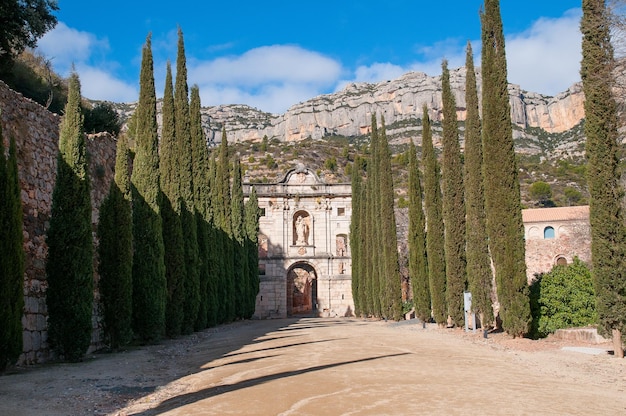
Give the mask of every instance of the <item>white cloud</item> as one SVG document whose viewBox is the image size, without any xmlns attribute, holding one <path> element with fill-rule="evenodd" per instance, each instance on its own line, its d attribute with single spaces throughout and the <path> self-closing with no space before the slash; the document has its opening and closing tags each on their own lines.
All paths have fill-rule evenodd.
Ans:
<svg viewBox="0 0 626 416">
<path fill-rule="evenodd" d="M 556 19 L 541 19 L 535 22 L 531 28 L 523 33 L 512 35 L 506 39 L 506 48 L 508 67 L 508 78 L 511 83 L 519 84 L 523 89 L 549 95 L 555 95 L 565 90 L 580 79 L 581 44 L 582 36 L 579 28 L 581 13 L 579 9 L 574 9 L 565 13 L 563 17 Z"/>
<path fill-rule="evenodd" d="M 125 102 L 136 101 L 138 96 L 137 86 L 124 81 L 114 75 L 114 69 L 120 65 L 115 62 L 106 60 L 106 55 L 109 51 L 109 44 L 107 39 L 99 39 L 93 34 L 68 27 L 65 23 L 59 22 L 54 29 L 46 33 L 38 42 L 37 50 L 51 60 L 54 70 L 65 77 L 69 76 L 73 66 L 80 77 L 82 95 L 88 98 L 100 100 L 107 100 L 117 102 Z M 94 63 L 97 59 L 98 64 Z"/>
<path fill-rule="evenodd" d="M 317 52 L 306 50 L 297 46 L 285 45 L 273 45 L 252 49 L 239 56 L 221 57 L 211 61 L 195 62 L 188 66 L 189 84 L 198 84 L 204 105 L 212 105 L 228 103 L 245 103 L 265 111 L 277 113 L 284 112 L 289 106 L 312 97 L 332 88 L 335 84 L 342 70 L 340 63 Z"/>
</svg>

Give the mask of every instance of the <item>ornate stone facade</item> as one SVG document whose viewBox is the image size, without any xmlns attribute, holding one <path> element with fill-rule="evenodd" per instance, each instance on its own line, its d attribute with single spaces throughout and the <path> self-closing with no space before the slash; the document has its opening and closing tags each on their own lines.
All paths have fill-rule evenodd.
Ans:
<svg viewBox="0 0 626 416">
<path fill-rule="evenodd" d="M 351 214 L 351 184 L 326 184 L 311 170 L 300 165 L 288 171 L 282 180 L 273 184 L 244 184 L 244 192 L 248 195 L 252 186 L 256 190 L 261 211 L 259 239 L 259 258 L 260 292 L 257 297 L 255 317 L 260 318 L 284 317 L 302 314 L 313 316 L 353 316 L 354 310 L 351 287 L 351 264 L 349 234 Z"/>
</svg>

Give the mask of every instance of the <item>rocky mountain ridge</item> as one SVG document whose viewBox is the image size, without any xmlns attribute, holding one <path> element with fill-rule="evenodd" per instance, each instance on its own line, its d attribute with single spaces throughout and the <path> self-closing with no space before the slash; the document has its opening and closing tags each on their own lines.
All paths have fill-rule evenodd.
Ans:
<svg viewBox="0 0 626 416">
<path fill-rule="evenodd" d="M 418 72 L 409 72 L 394 80 L 375 83 L 351 83 L 339 92 L 318 96 L 292 106 L 283 114 L 270 114 L 245 105 L 222 105 L 202 108 L 203 123 L 209 144 L 219 142 L 221 138 L 221 130 L 224 125 L 230 142 L 250 141 L 259 142 L 265 136 L 283 142 L 296 142 L 309 138 L 317 140 L 332 136 L 352 138 L 367 135 L 369 131 L 372 113 L 384 115 L 389 139 L 401 143 L 410 140 L 421 144 L 421 128 L 422 108 L 424 104 L 428 106 L 431 118 L 436 126 L 442 117 L 441 77 Z M 558 134 L 570 131 L 580 123 L 584 116 L 582 84 L 577 82 L 567 90 L 553 97 L 523 90 L 519 85 L 509 84 L 512 122 L 516 128 L 516 139 L 520 138 L 525 143 L 519 147 L 523 153 L 542 153 L 541 145 L 536 143 L 537 137 L 528 130 L 537 129 L 549 134 Z M 456 98 L 458 119 L 462 122 L 465 118 L 465 81 L 466 69 L 462 67 L 450 71 L 450 82 Z M 125 119 L 134 109 L 134 104 L 117 106 Z M 480 95 L 480 74 L 477 73 L 478 87 Z"/>
</svg>

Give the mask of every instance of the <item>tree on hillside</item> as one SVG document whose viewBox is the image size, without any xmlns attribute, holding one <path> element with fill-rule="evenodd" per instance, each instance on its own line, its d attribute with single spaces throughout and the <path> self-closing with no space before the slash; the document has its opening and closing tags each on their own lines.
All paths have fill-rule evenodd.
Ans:
<svg viewBox="0 0 626 416">
<path fill-rule="evenodd" d="M 515 337 L 524 335 L 528 330 L 531 321 L 526 272 L 524 231 L 521 212 L 520 190 L 513 143 L 507 75 L 507 66 L 503 30 L 499 4 L 499 0 L 485 0 L 484 10 L 481 14 L 482 32 L 482 68 L 483 145 L 485 208 L 489 241 L 495 272 L 497 290 L 503 329 Z"/>
<path fill-rule="evenodd" d="M 409 145 L 408 156 L 409 154 L 409 176 L 408 180 L 409 210 L 408 240 L 409 254 L 409 274 L 413 296 L 413 301 L 416 317 L 424 322 L 428 322 L 431 317 L 431 304 L 426 246 L 425 218 L 423 208 L 423 199 L 419 168 L 415 145 L 411 141 Z"/>
<path fill-rule="evenodd" d="M 60 127 L 59 150 L 57 161 L 57 174 L 52 199 L 51 217 L 47 234 L 48 255 L 46 267 L 48 287 L 46 298 L 49 312 L 48 323 L 50 343 L 67 361 L 80 361 L 90 346 L 92 327 L 93 293 L 93 242 L 91 218 L 92 214 L 86 145 L 83 130 L 83 118 L 80 106 L 81 100 L 80 83 L 77 73 L 70 75 L 68 100 Z"/>
<path fill-rule="evenodd" d="M 27 47 L 34 48 L 38 40 L 47 32 L 55 27 L 57 23 L 57 19 L 53 12 L 58 10 L 58 2 L 54 0 L 3 0 L 0 6 L 0 73 L 17 56 Z"/>
<path fill-rule="evenodd" d="M 444 237 L 446 266 L 446 300 L 448 307 L 448 313 L 455 325 L 464 326 L 464 294 L 466 287 L 466 232 L 463 169 L 459 141 L 458 124 L 456 110 L 456 102 L 450 84 L 450 77 L 447 60 L 443 60 L 442 67 L 443 132 L 442 145 L 443 149 L 442 164 L 442 178 L 443 182 L 442 203 L 445 232 Z"/>
<path fill-rule="evenodd" d="M 468 41 L 466 53 L 466 106 L 467 110 L 465 124 L 465 150 L 464 154 L 466 225 L 467 240 L 466 251 L 468 288 L 472 295 L 472 304 L 473 310 L 479 317 L 483 329 L 489 328 L 494 323 L 494 316 L 491 298 L 493 277 L 489 252 L 484 205 L 483 161 L 481 129 L 476 79 L 471 45 Z"/>
<path fill-rule="evenodd" d="M 446 272 L 444 236 L 444 227 L 442 209 L 442 199 L 440 183 L 440 170 L 432 140 L 431 125 L 427 107 L 423 106 L 422 162 L 424 173 L 424 196 L 426 219 L 426 245 L 428 261 L 429 285 L 434 320 L 441 326 L 447 322 L 447 308 L 445 296 L 446 290 Z"/>
<path fill-rule="evenodd" d="M 179 188 L 182 199 L 180 214 L 183 233 L 186 269 L 186 274 L 183 279 L 185 292 L 184 310 L 183 333 L 192 333 L 198 316 L 200 297 L 200 283 L 198 249 L 197 228 L 195 214 L 193 175 L 193 155 L 190 125 L 189 97 L 186 62 L 183 34 L 179 26 L 178 33 L 178 44 L 176 68 L 175 95 L 175 117 L 177 152 L 179 160 L 178 171 Z"/>
<path fill-rule="evenodd" d="M 23 292 L 24 276 L 23 217 L 21 198 L 21 190 L 18 179 L 17 152 L 15 139 L 11 136 L 8 161 L 5 157 L 4 144 L 1 122 L 0 124 L 0 268 L 0 372 L 4 370 L 8 364 L 15 363 L 22 351 L 22 319 L 24 304 Z"/>
<path fill-rule="evenodd" d="M 585 98 L 585 116 L 586 154 L 588 161 L 587 175 L 590 195 L 590 212 L 592 264 L 592 271 L 597 299 L 597 309 L 601 330 L 612 335 L 616 358 L 624 356 L 622 344 L 626 326 L 626 235 L 624 212 L 621 203 L 623 192 L 619 180 L 622 172 L 619 166 L 618 149 L 618 120 L 615 100 L 612 94 L 613 78 L 611 73 L 614 63 L 614 59 L 605 0 L 583 0 L 583 17 L 581 22 L 583 59 L 581 65 L 581 74 Z"/>
<path fill-rule="evenodd" d="M 136 144 L 131 181 L 133 193 L 133 227 L 134 247 L 133 270 L 133 329 L 142 342 L 155 342 L 163 337 L 165 330 L 165 309 L 167 293 L 167 284 L 165 276 L 164 252 L 160 203 L 161 195 L 159 175 L 158 130 L 156 115 L 156 102 L 151 45 L 151 38 L 149 34 L 143 47 L 140 80 L 140 94 L 135 116 L 136 122 L 134 136 Z"/>
<path fill-rule="evenodd" d="M 185 280 L 187 273 L 187 265 L 185 259 L 184 237 L 180 214 L 182 203 L 179 175 L 180 155 L 177 148 L 175 121 L 175 114 L 171 67 L 168 60 L 166 67 L 166 77 L 162 108 L 162 125 L 159 155 L 160 183 L 162 192 L 161 203 L 161 210 L 164 250 L 164 259 L 167 290 L 165 321 L 165 328 L 167 337 L 176 337 L 182 333 L 184 316 L 185 290 Z"/>
<path fill-rule="evenodd" d="M 109 191 L 101 206 L 97 232 L 99 243 L 98 249 L 99 255 L 98 269 L 99 273 L 99 284 L 103 315 L 104 332 L 111 348 L 115 349 L 130 343 L 132 339 L 132 273 L 133 251 L 130 173 L 130 155 L 126 136 L 122 135 L 117 142 L 115 170 L 115 176 L 110 186 Z"/>
</svg>

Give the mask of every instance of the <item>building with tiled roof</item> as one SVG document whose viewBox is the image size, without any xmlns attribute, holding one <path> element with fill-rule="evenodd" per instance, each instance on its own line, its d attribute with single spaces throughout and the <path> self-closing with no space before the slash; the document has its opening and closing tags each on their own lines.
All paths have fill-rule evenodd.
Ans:
<svg viewBox="0 0 626 416">
<path fill-rule="evenodd" d="M 540 208 L 522 210 L 522 216 L 525 230 L 527 277 L 530 283 L 538 274 L 550 271 L 555 264 L 570 264 L 576 256 L 588 264 L 591 260 L 591 239 L 589 219 L 589 206 L 576 206 L 572 207 Z"/>
</svg>

